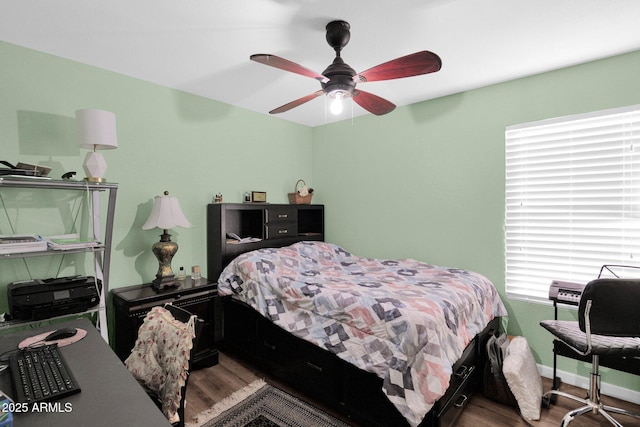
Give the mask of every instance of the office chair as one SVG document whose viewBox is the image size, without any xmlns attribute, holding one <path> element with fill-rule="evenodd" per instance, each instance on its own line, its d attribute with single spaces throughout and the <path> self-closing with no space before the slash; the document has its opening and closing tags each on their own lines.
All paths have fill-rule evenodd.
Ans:
<svg viewBox="0 0 640 427">
<path fill-rule="evenodd" d="M 125 364 L 129 370 L 162 411 L 173 426 L 184 427 L 184 418 L 186 398 L 186 389 L 191 368 L 192 359 L 197 347 L 198 339 L 201 334 L 203 321 L 184 309 L 167 303 L 164 307 L 154 307 L 146 316 L 143 323 L 140 327 L 135 345 L 129 357 L 125 360 Z"/>
<path fill-rule="evenodd" d="M 549 400 L 553 396 L 562 396 L 582 403 L 584 406 L 569 412 L 562 418 L 561 427 L 565 427 L 576 417 L 591 411 L 594 414 L 600 414 L 615 426 L 623 426 L 609 414 L 612 413 L 640 418 L 640 414 L 630 411 L 605 405 L 600 400 L 599 356 L 627 358 L 640 357 L 640 279 L 631 279 L 608 278 L 593 280 L 587 284 L 580 299 L 578 311 L 578 321 L 547 320 L 539 323 L 558 339 L 579 355 L 591 357 L 592 369 L 589 388 L 586 398 L 580 398 L 558 390 L 548 391 L 542 398 Z"/>
</svg>

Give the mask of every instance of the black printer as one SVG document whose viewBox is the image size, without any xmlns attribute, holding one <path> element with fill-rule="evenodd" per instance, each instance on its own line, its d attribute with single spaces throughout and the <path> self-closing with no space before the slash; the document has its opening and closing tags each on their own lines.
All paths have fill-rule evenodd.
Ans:
<svg viewBox="0 0 640 427">
<path fill-rule="evenodd" d="M 70 276 L 57 278 L 20 281 L 10 283 L 7 289 L 10 312 L 13 319 L 24 320 L 40 320 L 67 314 L 82 312 L 99 304 L 99 295 L 102 283 L 91 276 Z"/>
</svg>

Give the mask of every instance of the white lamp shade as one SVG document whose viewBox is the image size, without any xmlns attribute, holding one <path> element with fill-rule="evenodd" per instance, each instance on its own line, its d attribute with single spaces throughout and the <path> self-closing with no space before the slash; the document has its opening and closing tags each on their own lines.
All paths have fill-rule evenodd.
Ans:
<svg viewBox="0 0 640 427">
<path fill-rule="evenodd" d="M 76 111 L 76 118 L 78 133 L 78 140 L 80 147 L 96 150 L 113 149 L 118 147 L 117 139 L 115 114 L 108 111 L 93 109 L 85 109 Z"/>
<path fill-rule="evenodd" d="M 168 196 L 168 194 L 164 195 L 155 197 L 152 211 L 148 219 L 145 223 L 142 228 L 146 230 L 154 228 L 169 229 L 173 228 L 177 226 L 190 229 L 191 225 L 184 215 L 179 205 L 177 198 Z"/>
</svg>

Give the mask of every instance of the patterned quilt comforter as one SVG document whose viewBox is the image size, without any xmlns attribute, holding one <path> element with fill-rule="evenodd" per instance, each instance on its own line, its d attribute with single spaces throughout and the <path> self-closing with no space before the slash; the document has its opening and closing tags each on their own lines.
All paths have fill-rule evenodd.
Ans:
<svg viewBox="0 0 640 427">
<path fill-rule="evenodd" d="M 488 279 L 474 272 L 431 265 L 414 260 L 389 260 L 358 257 L 333 244 L 321 242 L 300 242 L 284 248 L 268 248 L 242 254 L 226 267 L 219 279 L 218 290 L 221 295 L 231 295 L 248 304 L 282 328 L 331 352 L 359 368 L 376 374 L 383 379 L 383 391 L 412 426 L 416 426 L 447 389 L 454 364 L 461 356 L 466 346 L 495 316 L 506 316 L 506 311 L 495 288 Z"/>
</svg>

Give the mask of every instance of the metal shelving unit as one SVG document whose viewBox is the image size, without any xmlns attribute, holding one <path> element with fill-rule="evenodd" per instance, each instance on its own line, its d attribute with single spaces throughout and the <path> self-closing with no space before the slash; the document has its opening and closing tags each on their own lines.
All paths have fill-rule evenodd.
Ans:
<svg viewBox="0 0 640 427">
<path fill-rule="evenodd" d="M 60 180 L 53 180 L 38 178 L 0 177 L 0 191 L 5 188 L 41 189 L 85 191 L 91 194 L 92 198 L 91 212 L 93 224 L 93 238 L 102 244 L 97 246 L 64 250 L 55 250 L 49 249 L 42 251 L 4 254 L 0 255 L 0 259 L 25 258 L 93 252 L 94 258 L 94 269 L 96 277 L 103 283 L 100 292 L 100 301 L 97 309 L 90 309 L 85 313 L 98 312 L 98 325 L 102 337 L 108 342 L 108 331 L 106 311 L 106 298 L 109 288 L 109 273 L 116 197 L 118 185 L 114 183 Z M 100 195 L 104 192 L 108 192 L 106 217 L 104 228 L 104 236 L 101 235 L 102 225 L 100 203 Z M 34 323 L 27 321 L 13 321 L 5 323 L 4 327 Z M 79 313 L 75 313 L 67 316 L 73 316 Z"/>
</svg>

